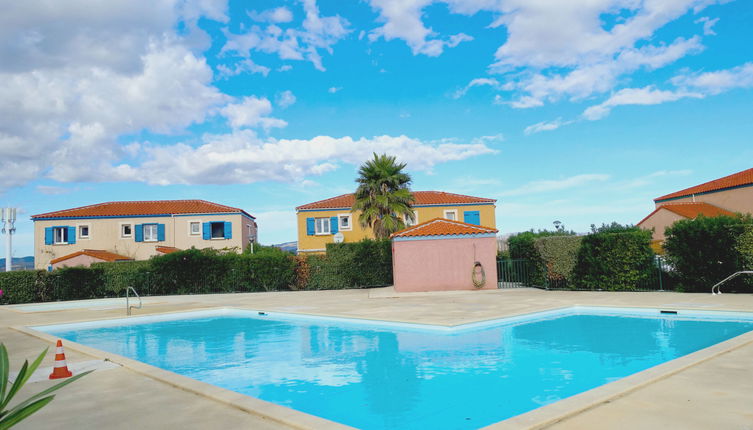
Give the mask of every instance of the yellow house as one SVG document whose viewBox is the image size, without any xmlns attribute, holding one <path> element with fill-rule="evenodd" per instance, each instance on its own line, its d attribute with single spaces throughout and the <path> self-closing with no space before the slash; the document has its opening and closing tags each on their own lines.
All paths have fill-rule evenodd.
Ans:
<svg viewBox="0 0 753 430">
<path fill-rule="evenodd" d="M 351 211 L 355 199 L 353 194 L 346 194 L 303 205 L 297 207 L 298 253 L 320 253 L 326 251 L 326 244 L 335 242 L 336 237 L 344 242 L 356 242 L 366 238 L 374 238 L 371 228 L 362 228 L 358 220 L 360 213 Z M 416 191 L 412 193 L 415 199 L 413 206 L 415 219 L 409 226 L 436 218 L 445 218 L 496 229 L 495 210 L 496 200 L 492 199 L 435 191 Z"/>
</svg>

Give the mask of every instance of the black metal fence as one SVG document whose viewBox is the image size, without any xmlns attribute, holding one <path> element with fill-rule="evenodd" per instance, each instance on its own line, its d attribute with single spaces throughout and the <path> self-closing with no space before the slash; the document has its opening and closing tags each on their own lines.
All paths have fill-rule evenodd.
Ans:
<svg viewBox="0 0 753 430">
<path fill-rule="evenodd" d="M 562 277 L 553 277 L 548 275 L 545 268 L 529 260 L 519 259 L 497 259 L 498 287 L 502 289 L 531 287 L 552 290 L 604 291 L 617 291 L 609 285 L 609 281 L 605 280 L 603 287 L 586 289 L 579 287 L 576 281 Z M 636 279 L 634 286 L 629 289 L 620 289 L 620 291 L 663 291 L 673 289 L 668 275 L 671 269 L 666 266 L 662 259 L 657 258 L 651 267 L 647 268 L 643 275 Z"/>
</svg>

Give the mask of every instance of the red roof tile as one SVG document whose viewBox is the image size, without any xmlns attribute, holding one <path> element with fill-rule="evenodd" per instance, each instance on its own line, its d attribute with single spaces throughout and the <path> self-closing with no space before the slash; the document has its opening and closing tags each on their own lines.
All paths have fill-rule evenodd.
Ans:
<svg viewBox="0 0 753 430">
<path fill-rule="evenodd" d="M 735 187 L 753 184 L 753 168 L 711 181 L 653 199 L 656 203 L 665 200 L 683 197 L 722 190 Z"/>
<path fill-rule="evenodd" d="M 420 224 L 399 231 L 391 235 L 391 238 L 400 237 L 439 236 L 450 235 L 489 234 L 498 232 L 498 230 L 490 228 L 442 218 L 436 218 Z"/>
<path fill-rule="evenodd" d="M 92 250 L 86 249 L 81 251 L 76 252 L 51 260 L 49 264 L 55 264 L 59 262 L 67 260 L 81 255 L 85 255 L 104 261 L 108 262 L 123 261 L 133 260 L 134 259 L 113 253 L 108 251 L 100 250 Z"/>
<path fill-rule="evenodd" d="M 181 249 L 175 247 L 163 246 L 156 246 L 156 251 L 157 251 L 164 254 L 169 254 L 174 252 L 181 251 Z"/>
<path fill-rule="evenodd" d="M 112 216 L 163 215 L 201 213 L 236 213 L 240 212 L 254 218 L 243 210 L 202 200 L 163 200 L 159 201 L 126 201 L 101 203 L 87 206 L 34 215 L 31 219 L 60 218 L 70 218 Z"/>
<path fill-rule="evenodd" d="M 733 217 L 734 213 L 707 203 L 667 203 L 658 207 L 651 213 L 637 224 L 640 225 L 660 210 L 665 209 L 683 217 L 689 219 L 694 219 L 701 215 L 708 217 L 714 217 L 724 215 Z"/>
<path fill-rule="evenodd" d="M 414 191 L 413 193 L 415 200 L 414 205 L 440 205 L 463 204 L 482 204 L 495 203 L 496 200 L 465 195 L 434 191 Z M 355 200 L 354 194 L 344 194 L 339 196 L 299 206 L 295 210 L 328 209 L 348 209 L 352 207 Z"/>
</svg>

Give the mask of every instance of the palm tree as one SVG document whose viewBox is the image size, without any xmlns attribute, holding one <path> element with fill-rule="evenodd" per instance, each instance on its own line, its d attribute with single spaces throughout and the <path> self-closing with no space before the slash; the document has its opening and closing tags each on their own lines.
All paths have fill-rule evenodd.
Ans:
<svg viewBox="0 0 753 430">
<path fill-rule="evenodd" d="M 410 221 L 414 221 L 414 215 L 412 209 L 414 198 L 408 187 L 411 182 L 411 176 L 403 171 L 407 164 L 396 162 L 396 157 L 384 154 L 380 155 L 374 154 L 374 158 L 363 164 L 359 169 L 359 176 L 356 180 L 358 187 L 355 193 L 355 200 L 352 211 L 361 211 L 359 218 L 360 223 L 364 228 L 371 227 L 377 239 L 387 238 L 391 234 L 405 227 L 403 217 Z"/>
</svg>

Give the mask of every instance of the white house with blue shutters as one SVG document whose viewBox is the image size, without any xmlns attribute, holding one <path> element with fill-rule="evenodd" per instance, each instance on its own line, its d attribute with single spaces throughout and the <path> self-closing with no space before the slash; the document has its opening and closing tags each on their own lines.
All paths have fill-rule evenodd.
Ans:
<svg viewBox="0 0 753 430">
<path fill-rule="evenodd" d="M 49 269 L 51 260 L 59 260 L 84 250 L 97 250 L 106 251 L 132 260 L 143 260 L 162 253 L 194 247 L 198 249 L 209 248 L 233 250 L 239 252 L 257 240 L 257 225 L 253 216 L 241 209 L 200 200 L 166 200 L 160 201 L 111 202 L 51 212 L 32 216 L 35 234 L 35 268 L 40 269 Z"/>
</svg>

